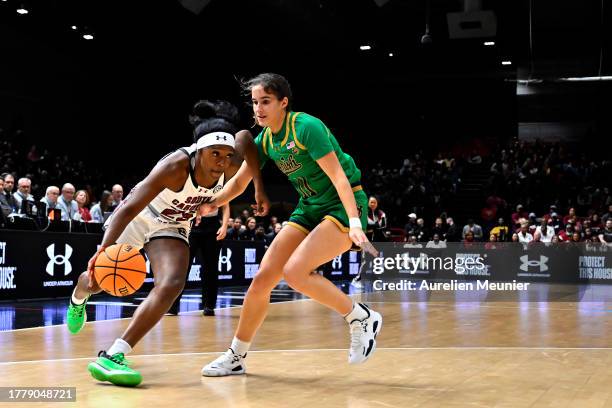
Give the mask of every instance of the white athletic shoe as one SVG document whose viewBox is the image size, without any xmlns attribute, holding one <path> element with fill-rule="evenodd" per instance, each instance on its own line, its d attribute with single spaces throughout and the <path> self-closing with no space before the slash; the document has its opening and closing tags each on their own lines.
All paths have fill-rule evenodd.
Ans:
<svg viewBox="0 0 612 408">
<path fill-rule="evenodd" d="M 201 372 L 203 376 L 214 377 L 221 376 L 238 375 L 246 373 L 246 366 L 244 361 L 246 354 L 243 356 L 236 354 L 230 347 L 227 351 L 212 362 L 203 367 Z"/>
<path fill-rule="evenodd" d="M 363 304 L 357 302 L 356 306 L 362 307 L 368 313 L 368 317 L 362 320 L 354 320 L 349 323 L 351 337 L 351 341 L 348 360 L 350 364 L 356 364 L 365 362 L 376 350 L 376 338 L 382 327 L 382 317 L 379 313 L 372 310 Z"/>
</svg>

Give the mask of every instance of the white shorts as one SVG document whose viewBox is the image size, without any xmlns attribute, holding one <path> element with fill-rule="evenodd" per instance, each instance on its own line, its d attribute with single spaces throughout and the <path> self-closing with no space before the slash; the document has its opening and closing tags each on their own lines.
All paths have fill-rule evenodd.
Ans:
<svg viewBox="0 0 612 408">
<path fill-rule="evenodd" d="M 141 248 L 150 241 L 154 239 L 164 238 L 179 239 L 189 245 L 190 222 L 169 222 L 161 220 L 153 214 L 149 208 L 145 207 L 127 226 L 123 232 L 116 241 L 117 244 L 127 244 Z M 104 224 L 104 229 L 107 228 L 112 219 L 112 214 Z"/>
</svg>

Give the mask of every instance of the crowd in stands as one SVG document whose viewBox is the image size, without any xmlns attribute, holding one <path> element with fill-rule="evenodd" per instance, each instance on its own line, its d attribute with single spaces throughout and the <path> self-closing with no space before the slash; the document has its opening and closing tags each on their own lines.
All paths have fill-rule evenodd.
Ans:
<svg viewBox="0 0 612 408">
<path fill-rule="evenodd" d="M 536 242 L 612 242 L 612 197 L 609 178 L 612 168 L 612 161 L 592 150 L 575 149 L 563 144 L 528 143 L 511 140 L 505 145 L 482 154 L 475 152 L 468 154 L 414 152 L 395 166 L 376 165 L 363 171 L 363 184 L 372 197 L 369 202 L 367 234 L 372 241 L 403 240 L 410 246 L 442 247 L 448 242 L 519 242 L 525 244 Z M 98 223 L 103 223 L 123 199 L 123 187 L 116 183 L 110 191 L 104 189 L 96 201 L 91 185 L 104 186 L 100 170 L 86 169 L 84 162 L 71 160 L 65 155 L 55 155 L 44 148 L 41 153 L 36 146 L 20 150 L 12 140 L 19 140 L 19 133 L 0 140 L 0 226 L 12 215 Z M 465 166 L 484 166 L 490 178 L 482 187 L 487 194 L 484 208 L 460 224 L 451 216 L 456 210 L 454 200 L 460 187 Z M 226 239 L 262 241 L 268 245 L 287 221 L 281 222 L 274 216 L 267 220 L 257 219 L 246 209 L 228 222 Z M 394 226 L 399 235 L 392 237 L 389 228 Z M 378 207 L 381 202 L 385 211 Z"/>
</svg>

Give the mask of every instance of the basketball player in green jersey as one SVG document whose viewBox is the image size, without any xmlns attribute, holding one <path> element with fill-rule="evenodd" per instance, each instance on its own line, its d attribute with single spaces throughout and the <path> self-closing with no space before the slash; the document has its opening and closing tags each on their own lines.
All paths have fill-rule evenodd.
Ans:
<svg viewBox="0 0 612 408">
<path fill-rule="evenodd" d="M 360 185 L 360 171 L 351 157 L 342 151 L 336 139 L 322 121 L 308 114 L 291 111 L 291 89 L 285 78 L 277 74 L 265 73 L 248 81 L 243 85 L 251 97 L 256 122 L 264 128 L 255 140 L 261 165 L 272 160 L 288 178 L 300 195 L 299 202 L 288 223 L 278 234 L 267 251 L 245 297 L 237 330 L 229 350 L 201 370 L 203 376 L 221 376 L 241 374 L 246 372 L 245 359 L 250 345 L 267 312 L 271 291 L 283 278 L 291 287 L 344 316 L 350 328 L 349 364 L 365 362 L 376 350 L 376 337 L 382 326 L 382 316 L 361 303 L 354 302 L 331 282 L 313 270 L 356 245 L 366 247 L 370 245 L 364 232 L 367 221 L 367 197 Z M 250 174 L 244 164 L 234 178 L 228 182 L 222 193 L 210 204 L 200 207 L 203 213 L 224 204 L 244 191 L 250 181 Z"/>
</svg>

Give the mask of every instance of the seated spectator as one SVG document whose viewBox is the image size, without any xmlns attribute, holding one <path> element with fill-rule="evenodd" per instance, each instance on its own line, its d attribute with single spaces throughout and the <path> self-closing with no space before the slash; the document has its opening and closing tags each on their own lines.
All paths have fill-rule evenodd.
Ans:
<svg viewBox="0 0 612 408">
<path fill-rule="evenodd" d="M 471 231 L 467 231 L 464 237 L 463 244 L 464 247 L 467 248 L 471 247 L 475 245 L 475 240 L 474 233 Z"/>
<path fill-rule="evenodd" d="M 571 242 L 575 243 L 579 243 L 582 242 L 581 236 L 579 232 L 575 232 L 572 234 L 571 241 Z"/>
<path fill-rule="evenodd" d="M 593 234 L 593 232 L 591 228 L 589 227 L 583 229 L 582 236 L 583 241 L 592 241 L 592 239 L 593 237 L 597 237 L 598 234 Z"/>
<path fill-rule="evenodd" d="M 562 221 L 564 225 L 567 225 L 570 219 L 573 219 L 577 221 L 577 218 L 575 208 L 571 207 L 573 208 L 570 208 L 567 215 L 565 216 L 564 217 Z"/>
<path fill-rule="evenodd" d="M 228 221 L 227 228 L 228 230 L 232 228 L 234 224 L 234 218 L 230 217 L 229 216 Z"/>
<path fill-rule="evenodd" d="M 605 224 L 604 228 L 600 233 L 598 237 L 601 243 L 605 243 L 610 246 L 612 246 L 612 219 L 608 218 Z"/>
<path fill-rule="evenodd" d="M 539 226 L 537 226 L 535 231 L 540 237 L 540 241 L 546 243 L 547 243 L 551 242 L 552 238 L 555 234 L 555 231 L 553 227 L 549 225 L 546 219 L 542 218 Z"/>
<path fill-rule="evenodd" d="M 473 219 L 469 219 L 467 223 L 463 228 L 462 232 L 462 236 L 465 240 L 465 237 L 468 232 L 472 232 L 474 241 L 478 241 L 482 240 L 483 235 L 483 231 L 481 226 L 475 223 Z"/>
<path fill-rule="evenodd" d="M 232 226 L 227 232 L 226 239 L 231 240 L 239 240 L 240 238 L 241 229 L 242 225 L 242 221 L 240 217 L 236 217 Z"/>
<path fill-rule="evenodd" d="M 521 224 L 520 232 L 519 230 L 518 235 L 518 242 L 525 244 L 528 244 L 534 239 L 532 234 L 530 233 L 529 232 L 529 227 L 528 223 L 525 222 Z"/>
<path fill-rule="evenodd" d="M 560 242 L 559 236 L 558 235 L 554 235 L 551 240 L 552 245 L 553 244 L 556 244 Z"/>
<path fill-rule="evenodd" d="M 551 213 L 551 219 L 550 217 L 549 225 L 553 227 L 555 231 L 555 234 L 557 234 L 563 230 L 563 224 L 558 215 L 556 212 L 552 212 L 554 213 Z"/>
<path fill-rule="evenodd" d="M 74 201 L 75 189 L 73 185 L 67 182 L 62 188 L 61 195 L 58 199 L 56 207 L 61 210 L 61 217 L 62 221 L 76 220 L 80 220 L 80 215 L 78 209 L 78 204 Z"/>
<path fill-rule="evenodd" d="M 519 203 L 516 207 L 516 212 L 514 212 L 511 216 L 511 220 L 514 225 L 519 224 L 519 219 L 524 218 L 528 218 L 528 214 L 524 209 L 523 205 Z"/>
<path fill-rule="evenodd" d="M 504 219 L 500 217 L 499 219 L 498 217 L 497 225 L 491 229 L 490 234 L 495 235 L 496 237 L 496 242 L 504 242 L 508 240 L 509 236 L 509 229 L 507 225 L 505 225 Z"/>
<path fill-rule="evenodd" d="M 266 235 L 265 238 L 267 247 L 268 246 L 269 246 L 280 231 L 282 227 L 280 223 L 277 222 L 274 226 L 274 230 Z"/>
<path fill-rule="evenodd" d="M 114 211 L 121 202 L 123 200 L 123 196 L 124 192 L 122 186 L 118 184 L 114 184 L 112 188 L 111 192 L 113 200 L 111 206 L 110 212 L 114 212 Z"/>
<path fill-rule="evenodd" d="M 518 243 L 519 241 L 518 233 L 513 233 L 511 237 L 511 242 Z"/>
<path fill-rule="evenodd" d="M 602 223 L 603 217 L 600 219 L 599 215 L 595 213 L 591 215 L 590 219 L 588 219 L 589 222 L 587 226 L 586 223 L 587 220 L 584 221 L 583 228 L 590 227 L 593 232 L 593 233 L 598 234 L 599 231 L 603 228 L 603 224 L 605 224 L 605 220 Z"/>
<path fill-rule="evenodd" d="M 276 224 L 278 223 L 278 218 L 275 216 L 271 216 L 269 222 L 268 228 L 267 229 L 267 233 L 273 232 Z"/>
<path fill-rule="evenodd" d="M 23 177 L 18 180 L 18 189 L 13 195 L 18 210 L 17 212 L 22 214 L 35 215 L 37 214 L 37 210 L 34 198 L 32 194 L 30 194 L 31 186 L 31 179 Z"/>
<path fill-rule="evenodd" d="M 446 229 L 444 228 L 444 224 L 442 218 L 438 216 L 435 220 L 434 225 L 431 231 L 431 236 L 433 240 L 433 235 L 438 234 L 439 238 L 444 241 L 446 238 Z"/>
<path fill-rule="evenodd" d="M 17 213 L 20 208 L 17 205 L 17 203 L 13 195 L 14 181 L 14 176 L 9 173 L 3 173 L 1 177 L 4 181 L 4 189 L 0 193 L 5 196 L 5 200 L 11 208 L 11 213 Z"/>
<path fill-rule="evenodd" d="M 90 212 L 91 216 L 91 222 L 100 223 L 105 223 L 105 213 L 111 212 L 111 209 L 113 200 L 112 193 L 107 190 L 104 190 L 100 198 L 100 202 L 96 204 L 92 207 Z"/>
<path fill-rule="evenodd" d="M 449 242 L 459 242 L 461 238 L 461 235 L 452 217 L 448 217 L 446 220 L 448 227 L 446 234 L 446 241 Z"/>
<path fill-rule="evenodd" d="M 408 222 L 404 227 L 405 236 L 408 237 L 412 234 L 416 228 L 416 225 L 417 217 L 415 213 L 412 213 L 408 215 Z"/>
<path fill-rule="evenodd" d="M 612 219 L 612 205 L 609 205 L 606 213 L 602 215 L 601 220 L 601 221 L 604 225 L 606 223 L 608 219 Z M 592 221 L 592 225 L 594 224 Z"/>
<path fill-rule="evenodd" d="M 253 241 L 266 242 L 266 240 L 265 236 L 266 236 L 265 232 L 265 228 L 261 225 L 260 225 L 256 227 L 253 239 Z"/>
<path fill-rule="evenodd" d="M 432 238 L 433 239 L 428 242 L 427 243 L 425 247 L 428 248 L 446 248 L 447 246 L 445 241 L 440 240 L 440 234 L 436 233 L 434 233 Z"/>
<path fill-rule="evenodd" d="M 574 231 L 573 225 L 569 222 L 566 226 L 565 230 L 561 231 L 558 235 L 559 236 L 559 240 L 563 242 L 567 242 L 571 240 L 571 237 Z"/>
<path fill-rule="evenodd" d="M 420 248 L 424 247 L 420 244 L 418 243 L 416 235 L 410 235 L 406 244 L 403 245 L 404 248 Z"/>
<path fill-rule="evenodd" d="M 88 194 L 85 190 L 78 190 L 75 195 L 75 201 L 77 202 L 79 215 L 81 221 L 85 222 L 89 222 L 93 219 L 88 208 L 90 202 Z"/>
<path fill-rule="evenodd" d="M 4 193 L 4 178 L 0 176 L 0 208 L 3 216 L 6 217 L 13 212 L 13 208 L 12 207 L 7 200 L 6 196 Z"/>
<path fill-rule="evenodd" d="M 498 245 L 498 239 L 496 234 L 492 233 L 491 233 L 489 237 L 489 241 L 486 243 L 485 244 L 484 248 L 487 250 L 497 249 Z"/>
<path fill-rule="evenodd" d="M 417 241 L 420 242 L 426 241 L 427 236 L 428 236 L 423 218 L 418 218 L 417 220 L 417 224 L 414 230 L 413 229 L 413 234 L 417 236 Z"/>
<path fill-rule="evenodd" d="M 244 225 L 247 225 L 248 223 L 249 218 L 253 217 L 252 216 L 251 212 L 248 208 L 244 208 L 246 209 L 242 210 L 241 215 L 242 221 Z"/>
<path fill-rule="evenodd" d="M 55 209 L 57 205 L 57 201 L 60 193 L 59 187 L 55 186 L 49 186 L 46 190 L 45 197 L 40 199 L 41 205 L 40 204 L 41 210 L 41 214 L 44 214 L 45 216 L 49 216 L 49 209 Z"/>
<path fill-rule="evenodd" d="M 255 238 L 255 233 L 257 225 L 256 220 L 254 217 L 249 217 L 247 220 L 247 228 L 241 232 L 239 238 L 240 240 L 253 241 Z"/>
</svg>

